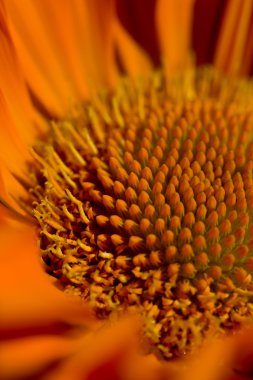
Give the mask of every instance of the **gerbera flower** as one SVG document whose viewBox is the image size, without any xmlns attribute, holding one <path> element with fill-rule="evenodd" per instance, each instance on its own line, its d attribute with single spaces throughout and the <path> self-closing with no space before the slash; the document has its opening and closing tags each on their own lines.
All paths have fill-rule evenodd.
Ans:
<svg viewBox="0 0 253 380">
<path fill-rule="evenodd" d="M 250 360 L 237 354 L 251 337 L 252 301 L 252 173 L 253 167 L 252 82 L 237 77 L 250 73 L 252 66 L 252 2 L 205 2 L 209 15 L 203 19 L 203 1 L 183 1 L 117 2 L 82 1 L 27 1 L 21 3 L 10 1 L 0 2 L 1 168 L 1 282 L 1 330 L 3 342 L 0 352 L 1 376 L 6 379 L 88 379 L 191 378 L 238 378 L 251 375 Z M 198 64 L 213 62 L 215 67 L 194 68 L 193 52 Z M 196 358 L 201 347 L 201 363 Z M 228 335 L 236 331 L 235 338 Z"/>
</svg>

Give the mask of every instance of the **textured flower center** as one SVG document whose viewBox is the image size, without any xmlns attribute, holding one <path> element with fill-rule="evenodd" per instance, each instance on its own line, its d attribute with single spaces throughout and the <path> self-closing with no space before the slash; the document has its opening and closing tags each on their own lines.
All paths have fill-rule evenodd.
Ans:
<svg viewBox="0 0 253 380">
<path fill-rule="evenodd" d="M 253 242 L 252 238 L 253 228 L 252 210 L 253 202 L 253 116 L 252 85 L 248 83 L 228 81 L 206 67 L 192 74 L 188 73 L 166 84 L 161 74 L 152 74 L 150 78 L 138 82 L 124 81 L 113 95 L 103 94 L 93 99 L 91 103 L 75 111 L 67 121 L 53 123 L 47 138 L 34 148 L 36 163 L 31 166 L 34 185 L 30 190 L 30 203 L 40 226 L 40 247 L 48 272 L 57 278 L 66 291 L 87 299 L 98 316 L 102 317 L 131 308 L 138 309 L 143 318 L 143 336 L 153 350 L 165 358 L 177 356 L 198 346 L 204 338 L 235 328 L 253 315 Z"/>
</svg>

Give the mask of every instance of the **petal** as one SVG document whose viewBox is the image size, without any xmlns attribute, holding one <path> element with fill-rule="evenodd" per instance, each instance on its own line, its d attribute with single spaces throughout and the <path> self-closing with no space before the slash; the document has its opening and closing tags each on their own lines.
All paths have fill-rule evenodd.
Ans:
<svg viewBox="0 0 253 380">
<path fill-rule="evenodd" d="M 251 377 L 253 372 L 253 351 L 252 347 L 253 331 L 252 323 L 237 332 L 232 336 L 227 336 L 211 341 L 206 342 L 201 350 L 187 359 L 185 359 L 183 365 L 180 366 L 178 361 L 178 368 L 179 370 L 175 379 L 178 380 L 211 380 L 215 379 L 230 380 L 242 380 Z"/>
<path fill-rule="evenodd" d="M 66 361 L 62 367 L 52 372 L 51 376 L 48 376 L 47 380 L 66 380 L 70 379 L 97 380 L 102 379 L 107 380 L 119 380 L 125 378 L 125 373 L 123 369 L 126 364 L 131 365 L 130 359 L 137 346 L 136 332 L 139 326 L 135 318 L 126 317 L 119 321 L 106 324 L 105 326 L 93 333 L 84 335 L 78 342 L 79 347 L 76 351 L 76 355 Z"/>
<path fill-rule="evenodd" d="M 24 135 L 17 129 L 9 108 L 6 99 L 0 91 L 0 120 L 1 124 L 0 133 L 1 148 L 0 155 L 3 161 L 10 169 L 14 170 L 18 170 L 20 167 L 20 160 L 28 159 L 29 156 L 27 147 L 25 143 Z M 24 125 L 24 134 L 26 133 L 26 129 Z"/>
<path fill-rule="evenodd" d="M 0 192 L 1 196 L 6 198 L 5 186 L 4 184 L 3 175 L 2 170 L 3 172 L 3 165 L 0 165 Z M 5 220 L 7 215 L 7 212 L 6 207 L 3 206 L 0 201 L 0 229 Z"/>
<path fill-rule="evenodd" d="M 137 44 L 118 21 L 116 19 L 114 23 L 114 28 L 115 42 L 118 52 L 121 63 L 126 73 L 130 76 L 135 76 L 148 74 L 152 69 L 152 64 L 150 59 L 144 51 Z"/>
<path fill-rule="evenodd" d="M 214 59 L 214 64 L 220 69 L 224 70 L 230 74 L 236 74 L 240 73 L 245 57 L 245 49 L 248 36 L 252 21 L 253 1 L 251 0 L 239 2 L 236 0 L 230 0 L 227 4 L 217 43 Z"/>
<path fill-rule="evenodd" d="M 30 101 L 24 80 L 22 75 L 17 57 L 9 31 L 6 18 L 6 12 L 1 1 L 0 6 L 0 81 L 1 97 L 0 102 L 3 103 L 3 97 L 6 104 L 5 106 L 10 114 L 14 125 L 15 125 L 15 129 L 14 133 L 18 133 L 17 137 L 27 144 L 30 144 L 33 140 L 36 133 L 36 130 L 33 123 L 38 123 L 39 119 Z M 2 128 L 9 128 L 9 125 L 2 124 Z M 5 140 L 1 140 L 2 144 Z"/>
<path fill-rule="evenodd" d="M 0 288 L 1 289 L 0 296 L 1 311 L 0 316 L 0 326 L 3 331 L 12 331 L 19 330 L 29 327 L 47 326 L 51 323 L 59 321 L 69 321 L 72 319 L 83 318 L 88 316 L 86 307 L 80 304 L 79 299 L 77 300 L 67 296 L 55 287 L 52 278 L 45 274 L 39 259 L 39 254 L 37 246 L 37 239 L 33 229 L 25 227 L 21 225 L 15 227 L 7 225 L 0 230 L 0 239 L 1 243 L 0 250 L 1 263 Z"/>
<path fill-rule="evenodd" d="M 156 12 L 156 21 L 160 47 L 165 60 L 166 72 L 168 76 L 187 67 L 190 62 L 190 52 L 191 36 L 194 0 L 158 0 Z"/>
<path fill-rule="evenodd" d="M 251 11 L 251 19 L 249 25 L 248 33 L 245 45 L 245 49 L 243 59 L 241 70 L 241 74 L 244 75 L 252 75 L 253 61 L 253 11 Z"/>
<path fill-rule="evenodd" d="M 17 340 L 11 340 L 4 343 L 0 348 L 0 375 L 1 379 L 8 380 L 30 378 L 40 378 L 47 373 L 47 370 L 60 364 L 65 358 L 65 357 L 71 353 L 73 344 L 69 338 L 50 336 L 46 336 L 28 337 Z"/>
<path fill-rule="evenodd" d="M 130 366 L 127 361 L 125 366 L 122 371 L 124 374 L 124 380 L 137 380 L 141 379 L 150 380 L 166 380 L 164 379 L 173 380 L 177 380 L 176 375 L 179 371 L 179 369 L 175 368 L 175 364 L 171 362 L 166 363 L 166 362 L 160 360 L 152 354 L 148 355 L 142 355 L 134 355 L 131 359 Z M 183 360 L 178 363 L 178 367 L 182 366 L 184 365 Z"/>
<path fill-rule="evenodd" d="M 78 98 L 86 98 L 89 94 L 89 86 L 107 85 L 109 75 L 109 82 L 114 80 L 112 42 L 112 35 L 111 22 L 114 14 L 112 1 L 101 6 L 101 2 L 96 1 L 92 2 L 79 0 L 71 1 L 52 0 L 39 1 L 25 0 L 21 2 L 7 1 L 7 9 L 10 17 L 12 33 L 27 81 L 32 91 L 42 104 L 52 112 L 62 116 Z"/>
<path fill-rule="evenodd" d="M 151 58 L 155 65 L 159 66 L 160 62 L 160 53 L 158 43 L 154 16 L 155 12 L 156 0 L 137 0 L 139 1 L 131 0 L 119 0 L 116 2 L 117 6 L 117 12 L 119 19 L 123 26 L 132 37 L 148 54 Z"/>
<path fill-rule="evenodd" d="M 218 0 L 196 0 L 194 8 L 194 15 L 193 28 L 192 39 L 193 49 L 196 55 L 196 64 L 199 65 L 208 63 L 212 63 L 215 46 L 225 7 L 225 3 Z"/>
<path fill-rule="evenodd" d="M 19 130 L 17 129 L 7 104 L 7 102 L 0 90 L 0 166 L 1 185 L 0 190 L 0 198 L 3 199 L 14 208 L 18 208 L 12 197 L 12 194 L 16 196 L 25 194 L 23 189 L 11 173 L 18 173 L 21 177 L 25 172 L 25 160 L 29 159 L 29 155 L 25 140 Z"/>
<path fill-rule="evenodd" d="M 225 370 L 228 365 L 231 355 L 230 351 L 227 350 L 228 346 L 228 339 L 223 340 L 219 339 L 219 340 L 213 342 L 209 342 L 196 354 L 192 357 L 185 361 L 175 380 L 206 380 L 223 379 L 222 375 L 223 375 Z"/>
</svg>

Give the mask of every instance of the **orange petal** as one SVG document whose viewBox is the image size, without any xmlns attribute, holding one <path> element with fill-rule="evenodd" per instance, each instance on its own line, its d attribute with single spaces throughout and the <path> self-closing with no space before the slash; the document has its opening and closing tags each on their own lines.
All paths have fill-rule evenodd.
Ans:
<svg viewBox="0 0 253 380">
<path fill-rule="evenodd" d="M 26 146 L 26 142 L 23 135 L 21 135 L 15 125 L 6 101 L 0 90 L 0 161 L 1 179 L 0 196 L 11 205 L 15 208 L 16 204 L 11 197 L 11 195 L 17 196 L 23 194 L 24 196 L 24 190 L 17 181 L 16 181 L 11 173 L 15 173 L 21 176 L 25 171 L 25 160 L 29 158 L 28 150 Z"/>
<path fill-rule="evenodd" d="M 245 45 L 245 50 L 242 64 L 241 69 L 241 74 L 243 75 L 247 75 L 251 74 L 252 76 L 251 68 L 252 70 L 253 58 L 253 11 L 251 11 L 251 19 L 249 25 L 248 33 L 247 38 Z"/>
<path fill-rule="evenodd" d="M 226 336 L 212 341 L 206 342 L 201 350 L 193 355 L 189 359 L 185 358 L 184 363 L 178 362 L 178 368 L 179 370 L 175 379 L 178 380 L 212 380 L 216 379 L 229 380 L 242 380 L 250 377 L 253 369 L 253 351 L 252 347 L 253 331 L 252 323 L 240 331 L 235 333 L 233 336 Z"/>
<path fill-rule="evenodd" d="M 6 13 L 2 1 L 0 4 L 0 26 L 1 24 L 0 33 L 0 77 L 1 99 L 1 104 L 3 95 L 14 124 L 16 129 L 14 133 L 19 132 L 19 138 L 22 137 L 22 140 L 27 144 L 31 143 L 36 133 L 34 126 L 32 122 L 37 122 L 38 118 L 30 101 L 26 87 L 20 68 L 8 27 L 6 19 Z M 10 128 L 2 123 L 1 128 Z M 3 140 L 1 140 L 2 144 Z"/>
<path fill-rule="evenodd" d="M 219 35 L 214 58 L 214 64 L 220 69 L 224 70 L 230 74 L 236 74 L 240 73 L 245 57 L 245 49 L 249 31 L 252 22 L 253 2 L 252 0 L 242 1 L 232 0 L 227 3 L 224 18 Z"/>
<path fill-rule="evenodd" d="M 5 188 L 3 177 L 2 168 L 3 170 L 3 165 L 0 165 L 0 193 L 3 198 L 5 198 L 7 197 L 6 193 Z M 5 220 L 7 215 L 7 212 L 6 207 L 3 206 L 0 201 L 0 229 Z"/>
<path fill-rule="evenodd" d="M 206 380 L 223 379 L 222 376 L 228 365 L 231 354 L 228 350 L 228 341 L 219 340 L 208 344 L 199 352 L 192 357 L 185 361 L 184 365 L 181 368 L 181 373 L 179 372 L 175 380 Z"/>
<path fill-rule="evenodd" d="M 214 49 L 224 10 L 225 6 L 225 2 L 221 2 L 220 0 L 195 0 L 194 13 L 193 26 L 192 39 L 193 49 L 196 56 L 196 64 L 200 65 L 212 62 Z"/>
<path fill-rule="evenodd" d="M 84 323 L 87 316 L 87 311 L 86 307 L 80 304 L 78 300 L 69 297 L 55 287 L 52 278 L 45 274 L 39 258 L 39 254 L 37 246 L 37 239 L 33 229 L 22 226 L 11 227 L 7 225 L 0 230 L 0 239 L 1 243 L 0 248 L 1 265 L 0 272 L 0 302 L 1 306 L 0 321 L 0 326 L 3 331 L 16 330 L 20 330 L 28 327 L 47 326 L 51 323 L 61 321 L 69 321 L 74 319 L 83 318 Z"/>
<path fill-rule="evenodd" d="M 50 368 L 64 360 L 66 356 L 70 354 L 72 350 L 73 342 L 68 338 L 53 336 L 40 336 L 23 338 L 16 340 L 10 340 L 1 345 L 0 350 L 0 378 L 5 380 L 31 378 L 41 378 L 43 374 L 46 376 L 47 372 Z"/>
<path fill-rule="evenodd" d="M 117 12 L 119 19 L 123 26 L 129 33 L 133 38 L 149 55 L 156 66 L 160 65 L 160 53 L 158 45 L 154 15 L 155 13 L 156 0 L 148 0 L 150 1 L 142 0 L 128 0 L 124 1 L 121 0 L 116 2 L 117 8 Z"/>
<path fill-rule="evenodd" d="M 81 337 L 76 347 L 79 345 L 75 355 L 64 363 L 60 368 L 52 372 L 51 376 L 47 376 L 47 380 L 65 380 L 74 379 L 97 380 L 119 380 L 125 378 L 125 373 L 123 368 L 127 365 L 132 365 L 130 360 L 137 346 L 137 339 L 136 332 L 138 328 L 135 318 L 125 318 L 117 322 L 113 322 L 91 334 L 87 334 Z"/>
<path fill-rule="evenodd" d="M 147 55 L 136 43 L 133 39 L 122 26 L 119 22 L 115 20 L 114 26 L 115 42 L 122 65 L 127 74 L 131 76 L 136 76 L 149 73 L 152 69 L 152 64 L 150 59 Z"/>
<path fill-rule="evenodd" d="M 25 141 L 24 135 L 17 129 L 6 100 L 0 90 L 0 121 L 1 125 L 0 132 L 0 141 L 1 147 L 0 152 L 0 156 L 5 163 L 9 168 L 13 170 L 17 170 L 21 169 L 22 162 L 29 157 L 28 150 Z M 26 133 L 25 124 L 24 126 L 24 134 Z"/>
<path fill-rule="evenodd" d="M 167 363 L 158 359 L 155 355 L 152 354 L 148 355 L 133 355 L 130 363 L 126 362 L 126 366 L 123 368 L 122 373 L 124 373 L 124 379 L 129 380 L 137 380 L 141 379 L 150 380 L 166 380 L 164 379 L 173 380 L 177 380 L 176 375 L 179 371 L 180 367 L 184 366 L 183 360 L 178 362 L 177 364 L 170 362 Z"/>
<path fill-rule="evenodd" d="M 39 1 L 25 0 L 21 2 L 7 1 L 7 8 L 11 23 L 11 30 L 27 81 L 35 95 L 51 112 L 63 115 L 77 99 L 86 98 L 89 94 L 89 86 L 107 84 L 109 74 L 111 81 L 113 74 L 113 66 L 111 20 L 114 14 L 111 0 L 104 5 L 97 1 L 92 2 L 79 0 L 71 1 L 52 0 Z"/>
<path fill-rule="evenodd" d="M 224 375 L 224 380 L 238 380 L 251 379 L 253 372 L 253 349 L 252 345 L 253 335 L 253 329 L 252 323 L 247 327 L 240 333 L 234 337 L 232 347 L 231 349 L 232 353 L 230 360 L 230 365 L 227 369 L 225 377 Z"/>
<path fill-rule="evenodd" d="M 194 0 L 157 0 L 156 18 L 157 28 L 161 51 L 165 60 L 166 72 L 168 76 L 187 67 L 190 62 L 190 50 L 191 36 L 193 12 Z"/>
</svg>

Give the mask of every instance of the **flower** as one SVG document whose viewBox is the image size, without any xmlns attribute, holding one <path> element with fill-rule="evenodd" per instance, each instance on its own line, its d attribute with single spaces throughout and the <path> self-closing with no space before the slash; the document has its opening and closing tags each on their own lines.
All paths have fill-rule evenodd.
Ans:
<svg viewBox="0 0 253 380">
<path fill-rule="evenodd" d="M 251 242 L 245 239 L 251 226 L 252 182 L 251 149 L 250 82 L 235 80 L 236 76 L 250 72 L 252 53 L 250 46 L 252 2 L 220 4 L 206 3 L 210 11 L 204 35 L 200 37 L 198 32 L 203 20 L 200 1 L 177 1 L 160 0 L 147 5 L 147 19 L 140 12 L 138 20 L 143 27 L 134 31 L 125 13 L 134 3 L 119 1 L 116 14 L 113 2 L 83 1 L 26 1 L 21 3 L 9 1 L 0 3 L 1 105 L 1 144 L 2 196 L 1 221 L 1 290 L 1 331 L 4 343 L 0 351 L 1 375 L 5 379 L 32 378 L 56 379 L 137 378 L 188 378 L 192 372 L 195 378 L 233 378 L 251 374 L 250 360 L 237 360 L 237 353 L 251 337 L 251 328 L 235 336 L 209 343 L 212 335 L 240 324 L 251 312 Z M 197 62 L 212 61 L 220 69 L 231 75 L 231 86 L 214 70 L 194 70 L 190 50 L 191 41 L 195 49 Z M 192 353 L 188 358 L 166 363 L 161 362 L 151 351 L 166 358 L 183 353 L 190 346 L 196 347 L 204 339 L 201 364 Z M 39 258 L 33 215 L 38 219 L 41 231 L 40 248 L 47 269 L 56 279 L 45 274 Z M 108 322 L 94 318 L 88 306 L 77 297 L 67 296 L 59 287 L 89 300 L 97 315 L 110 317 Z M 158 62 L 158 42 L 164 58 L 163 73 L 153 70 Z M 150 352 L 141 356 L 138 338 L 140 329 L 144 330 L 142 347 Z M 219 18 L 220 28 L 215 38 L 211 38 L 215 16 Z M 152 21 L 151 45 L 140 31 L 150 32 L 146 19 Z M 198 157 L 192 166 L 193 146 L 202 132 L 197 151 Z M 166 282 L 160 268 L 162 251 L 166 257 Z M 121 70 L 135 81 L 128 79 L 117 85 Z M 171 180 L 162 191 L 168 169 L 172 171 Z M 141 306 L 142 319 L 136 316 L 136 304 Z M 170 133 L 174 139 L 168 146 L 164 143 Z M 117 321 L 118 310 L 126 316 Z M 164 151 L 169 148 L 168 160 L 164 160 Z M 158 125 L 163 116 L 166 129 Z M 217 359 L 222 352 L 223 358 L 219 366 Z M 127 24 L 131 37 L 120 21 Z M 190 31 L 193 22 L 193 40 Z M 156 174 L 155 184 L 150 180 Z M 201 123 L 208 124 L 205 131 Z"/>
</svg>

